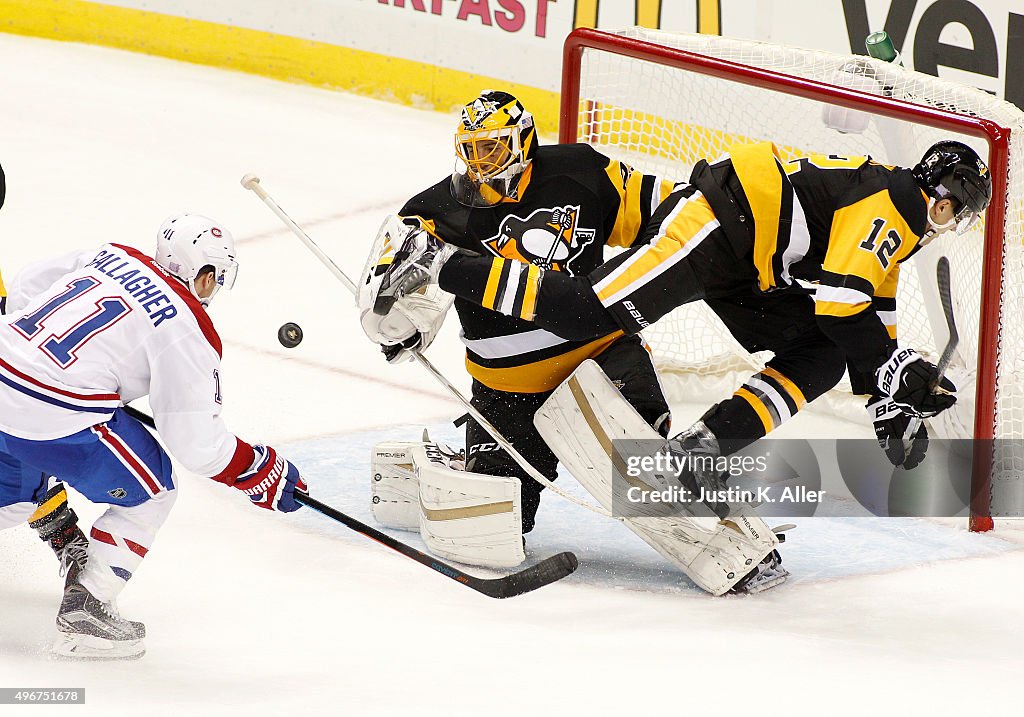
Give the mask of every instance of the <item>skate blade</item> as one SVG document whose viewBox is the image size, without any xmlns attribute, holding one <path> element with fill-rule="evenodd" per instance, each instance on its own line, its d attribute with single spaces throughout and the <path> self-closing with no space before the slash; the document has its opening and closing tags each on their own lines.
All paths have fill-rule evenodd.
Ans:
<svg viewBox="0 0 1024 717">
<path fill-rule="evenodd" d="M 132 660 L 141 658 L 145 653 L 145 647 L 142 640 L 114 641 L 82 634 L 59 633 L 51 649 L 52 654 L 59 659 L 74 660 Z"/>
<path fill-rule="evenodd" d="M 790 574 L 785 568 L 778 567 L 767 571 L 751 580 L 738 594 L 754 594 L 762 592 L 778 586 L 785 582 L 789 578 Z"/>
</svg>

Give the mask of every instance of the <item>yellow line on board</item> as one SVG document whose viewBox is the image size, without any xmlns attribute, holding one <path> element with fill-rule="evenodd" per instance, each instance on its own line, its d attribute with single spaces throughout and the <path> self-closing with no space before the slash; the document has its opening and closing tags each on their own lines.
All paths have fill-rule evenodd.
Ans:
<svg viewBox="0 0 1024 717">
<path fill-rule="evenodd" d="M 697 33 L 707 34 L 721 35 L 721 0 L 697 0 Z"/>
<path fill-rule="evenodd" d="M 482 88 L 499 87 L 517 96 L 534 115 L 540 130 L 553 136 L 557 131 L 559 110 L 558 93 L 495 78 L 284 35 L 79 0 L 0 0 L 0 32 L 98 45 L 255 74 L 274 79 L 346 91 L 414 106 L 450 111 L 472 100 Z"/>
<path fill-rule="evenodd" d="M 574 28 L 583 27 L 593 28 L 597 27 L 598 13 L 598 0 L 576 0 L 574 11 Z"/>
<path fill-rule="evenodd" d="M 662 0 L 636 0 L 635 15 L 636 24 L 645 27 L 655 29 L 660 28 L 660 21 Z"/>
</svg>

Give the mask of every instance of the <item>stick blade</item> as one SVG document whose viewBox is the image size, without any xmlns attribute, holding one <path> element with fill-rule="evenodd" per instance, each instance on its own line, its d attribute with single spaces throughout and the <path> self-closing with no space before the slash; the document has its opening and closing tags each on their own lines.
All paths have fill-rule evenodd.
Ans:
<svg viewBox="0 0 1024 717">
<path fill-rule="evenodd" d="M 950 263 L 948 257 L 942 255 L 938 261 L 936 267 L 936 278 L 940 299 L 951 341 L 958 341 L 959 337 L 956 327 L 954 310 L 952 305 L 951 286 L 951 278 Z"/>
<path fill-rule="evenodd" d="M 492 598 L 501 599 L 521 595 L 535 590 L 562 579 L 573 573 L 579 565 L 578 559 L 574 553 L 566 551 L 549 557 L 523 570 L 501 578 L 482 580 L 475 584 L 471 584 L 476 590 Z"/>
</svg>

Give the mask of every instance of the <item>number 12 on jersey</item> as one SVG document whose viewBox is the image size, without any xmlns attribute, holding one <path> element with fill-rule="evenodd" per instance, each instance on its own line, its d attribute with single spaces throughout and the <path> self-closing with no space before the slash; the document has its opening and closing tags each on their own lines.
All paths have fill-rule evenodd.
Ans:
<svg viewBox="0 0 1024 717">
<path fill-rule="evenodd" d="M 872 223 L 873 227 L 868 237 L 860 244 L 860 248 L 874 253 L 883 269 L 888 269 L 892 258 L 902 244 L 902 239 L 896 229 L 890 229 L 884 237 L 878 243 L 878 237 L 885 225 L 885 220 L 881 218 L 875 218 Z"/>
</svg>

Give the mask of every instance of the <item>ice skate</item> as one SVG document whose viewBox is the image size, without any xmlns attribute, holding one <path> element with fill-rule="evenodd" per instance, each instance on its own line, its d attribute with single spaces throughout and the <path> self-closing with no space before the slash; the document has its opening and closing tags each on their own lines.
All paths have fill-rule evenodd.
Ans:
<svg viewBox="0 0 1024 717">
<path fill-rule="evenodd" d="M 145 635 L 144 623 L 124 620 L 112 604 L 102 602 L 78 582 L 69 582 L 65 589 L 64 596 L 56 621 L 59 633 L 53 648 L 54 653 L 62 657 L 77 659 L 103 659 L 112 660 L 141 658 L 145 653 L 143 639 Z"/>
<path fill-rule="evenodd" d="M 773 550 L 749 573 L 736 584 L 729 592 L 733 594 L 752 594 L 764 591 L 784 583 L 791 574 L 781 565 L 782 559 L 777 550 Z"/>
</svg>

